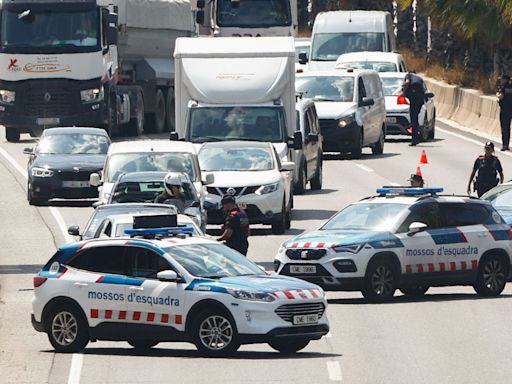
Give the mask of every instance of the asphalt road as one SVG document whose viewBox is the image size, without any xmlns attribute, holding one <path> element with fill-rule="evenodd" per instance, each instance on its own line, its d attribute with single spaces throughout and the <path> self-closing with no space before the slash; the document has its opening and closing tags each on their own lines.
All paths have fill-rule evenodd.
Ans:
<svg viewBox="0 0 512 384">
<path fill-rule="evenodd" d="M 33 273 L 54 253 L 57 244 L 69 240 L 65 234 L 65 226 L 73 224 L 84 225 L 92 210 L 90 204 L 78 201 L 56 202 L 50 207 L 30 207 L 26 200 L 26 159 L 22 148 L 35 145 L 27 135 L 20 144 L 7 143 L 0 128 L 0 175 L 2 190 L 0 211 L 0 383 L 7 383 L 222 383 L 450 383 L 510 383 L 512 375 L 512 335 L 508 328 L 512 314 L 512 285 L 508 285 L 503 295 L 494 299 L 479 299 L 469 287 L 435 288 L 420 300 L 411 300 L 399 295 L 390 303 L 379 305 L 366 304 L 360 293 L 328 292 L 331 333 L 319 341 L 313 342 L 297 356 L 283 358 L 266 345 L 245 346 L 231 359 L 206 359 L 198 357 L 192 345 L 163 343 L 145 355 L 137 353 L 126 343 L 99 342 L 90 344 L 83 354 L 55 355 L 44 334 L 35 333 L 30 324 Z M 472 137 L 439 124 L 435 141 L 410 148 L 405 141 L 393 139 L 385 144 L 384 155 L 374 157 L 366 148 L 362 160 L 341 160 L 329 155 L 324 164 L 324 190 L 295 197 L 292 227 L 284 236 L 273 236 L 268 228 L 256 227 L 250 240 L 249 258 L 269 268 L 280 243 L 291 236 L 315 228 L 337 211 L 354 201 L 374 193 L 377 186 L 404 184 L 411 173 L 415 172 L 422 150 L 426 150 L 429 164 L 420 167 L 428 186 L 443 186 L 447 193 L 464 194 L 474 158 L 483 152 L 483 139 Z M 512 177 L 512 155 L 499 153 L 507 180 Z"/>
</svg>

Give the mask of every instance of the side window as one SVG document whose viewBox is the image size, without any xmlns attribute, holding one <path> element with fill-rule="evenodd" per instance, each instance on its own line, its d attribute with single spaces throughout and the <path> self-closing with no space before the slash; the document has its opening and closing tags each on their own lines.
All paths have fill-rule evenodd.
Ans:
<svg viewBox="0 0 512 384">
<path fill-rule="evenodd" d="M 440 217 L 438 204 L 426 203 L 414 205 L 410 208 L 410 212 L 402 224 L 399 228 L 397 232 L 400 233 L 405 233 L 409 231 L 409 226 L 414 222 L 420 222 L 426 224 L 428 229 L 435 229 L 441 227 Z"/>
<path fill-rule="evenodd" d="M 108 246 L 106 247 L 96 247 L 84 250 L 71 260 L 69 266 L 79 269 L 94 272 L 107 274 L 126 275 L 125 248 L 118 246 Z"/>
<path fill-rule="evenodd" d="M 169 269 L 173 269 L 168 261 L 153 251 L 149 249 L 141 247 L 131 247 L 128 251 L 130 263 L 129 274 L 134 277 L 149 278 L 156 278 L 158 272 Z"/>
<path fill-rule="evenodd" d="M 109 221 L 104 230 L 103 233 L 105 237 L 111 237 L 112 227 L 112 223 Z"/>
<path fill-rule="evenodd" d="M 358 93 L 359 101 L 361 101 L 363 97 L 366 97 L 367 95 L 364 83 L 362 78 L 361 76 L 358 80 Z"/>
<path fill-rule="evenodd" d="M 311 118 L 312 124 L 311 123 L 312 132 L 315 133 L 320 133 L 320 130 L 318 118 L 315 106 L 313 105 L 309 110 Z"/>
<path fill-rule="evenodd" d="M 467 203 L 443 203 L 441 206 L 441 212 L 447 227 L 466 226 L 484 224 L 496 224 L 492 217 L 492 211 L 487 209 L 485 206 L 479 204 Z"/>
<path fill-rule="evenodd" d="M 309 114 L 309 110 L 307 110 L 305 111 L 304 120 L 304 138 L 306 138 L 311 132 L 311 123 Z"/>
</svg>

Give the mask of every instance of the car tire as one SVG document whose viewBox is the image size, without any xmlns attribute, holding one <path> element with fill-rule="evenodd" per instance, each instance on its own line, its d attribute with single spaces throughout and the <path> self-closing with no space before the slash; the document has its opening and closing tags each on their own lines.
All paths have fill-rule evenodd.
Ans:
<svg viewBox="0 0 512 384">
<path fill-rule="evenodd" d="M 9 127 L 5 127 L 5 134 L 7 142 L 16 143 L 20 141 L 20 133 L 18 129 L 17 128 Z"/>
<path fill-rule="evenodd" d="M 351 154 L 352 159 L 361 159 L 362 155 L 363 142 L 363 138 L 362 129 L 361 129 L 357 138 L 357 140 L 358 144 L 352 149 Z"/>
<path fill-rule="evenodd" d="M 307 182 L 306 168 L 303 160 L 299 169 L 298 175 L 298 179 L 294 186 L 294 192 L 295 194 L 300 195 L 304 194 L 306 190 Z"/>
<path fill-rule="evenodd" d="M 137 106 L 137 115 L 131 119 L 127 126 L 127 134 L 130 136 L 139 136 L 143 134 L 144 130 L 145 113 L 144 102 L 142 92 L 138 91 L 137 94 L 137 98 L 135 102 Z"/>
<path fill-rule="evenodd" d="M 46 328 L 49 340 L 56 352 L 65 353 L 76 353 L 81 351 L 85 348 L 89 341 L 88 328 L 87 322 L 80 311 L 75 307 L 67 305 L 59 305 L 52 309 L 46 318 L 47 320 Z"/>
<path fill-rule="evenodd" d="M 298 340 L 274 340 L 268 343 L 272 348 L 278 351 L 283 354 L 293 354 L 305 348 L 310 342 L 310 340 L 304 340 L 300 339 Z"/>
<path fill-rule="evenodd" d="M 385 129 L 384 127 L 381 131 L 378 142 L 375 143 L 372 147 L 372 153 L 375 155 L 379 155 L 383 154 L 383 152 L 385 141 Z"/>
<path fill-rule="evenodd" d="M 287 230 L 291 228 L 292 215 L 291 210 L 291 206 L 290 209 L 287 210 L 285 216 L 285 229 Z"/>
<path fill-rule="evenodd" d="M 376 303 L 386 302 L 392 298 L 397 288 L 398 279 L 396 270 L 393 264 L 390 260 L 382 259 L 378 259 L 373 261 L 368 265 L 364 281 L 362 293 L 365 298 L 371 302 Z"/>
<path fill-rule="evenodd" d="M 505 287 L 507 281 L 508 269 L 507 265 L 501 257 L 494 255 L 487 257 L 480 261 L 477 275 L 477 279 L 474 285 L 474 289 L 479 295 L 487 297 L 499 296 Z"/>
<path fill-rule="evenodd" d="M 145 349 L 149 349 L 157 345 L 158 345 L 159 341 L 151 340 L 129 340 L 127 341 L 133 348 L 142 350 Z"/>
<path fill-rule="evenodd" d="M 435 131 L 436 117 L 434 113 L 431 123 L 430 121 L 431 128 L 428 135 L 428 139 L 430 140 L 434 140 L 435 138 Z"/>
<path fill-rule="evenodd" d="M 310 180 L 310 186 L 312 190 L 322 190 L 323 166 L 320 153 L 318 159 L 319 159 L 315 176 Z"/>
<path fill-rule="evenodd" d="M 400 290 L 404 295 L 411 297 L 420 297 L 424 295 L 428 290 L 430 286 L 409 286 L 407 287 L 401 287 Z"/>
<path fill-rule="evenodd" d="M 45 200 L 45 199 L 38 197 L 35 196 L 32 189 L 30 181 L 27 184 L 27 199 L 29 203 L 29 205 L 38 206 L 42 205 Z"/>
<path fill-rule="evenodd" d="M 272 224 L 272 233 L 276 235 L 280 235 L 285 233 L 286 229 L 286 222 L 287 218 L 286 217 L 287 214 L 285 204 L 283 200 L 283 204 L 281 213 L 275 215 L 274 220 Z"/>
<path fill-rule="evenodd" d="M 228 356 L 234 353 L 239 348 L 238 335 L 235 322 L 231 316 L 224 311 L 218 309 L 202 310 L 196 317 L 192 327 L 192 336 L 194 344 L 201 355 L 206 356 L 218 357 L 223 356 Z"/>
</svg>

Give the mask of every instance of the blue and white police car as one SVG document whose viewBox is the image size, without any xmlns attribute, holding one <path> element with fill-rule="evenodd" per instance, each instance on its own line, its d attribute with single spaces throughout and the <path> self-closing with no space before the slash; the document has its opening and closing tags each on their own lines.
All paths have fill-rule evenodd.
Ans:
<svg viewBox="0 0 512 384">
<path fill-rule="evenodd" d="M 378 195 L 364 199 L 345 208 L 330 219 L 319 230 L 302 234 L 284 242 L 275 260 L 275 269 L 279 274 L 298 277 L 317 284 L 328 290 L 361 291 L 368 300 L 378 302 L 391 298 L 398 287 L 405 295 L 423 295 L 430 286 L 472 285 L 478 294 L 486 296 L 495 296 L 500 294 L 504 288 L 510 271 L 512 250 L 511 243 L 512 235 L 510 227 L 489 203 L 474 198 L 438 195 L 443 189 L 413 188 L 384 188 L 377 190 Z"/>
<path fill-rule="evenodd" d="M 217 356 L 233 353 L 241 344 L 266 343 L 282 353 L 293 353 L 304 348 L 312 340 L 319 339 L 329 331 L 329 325 L 325 312 L 327 305 L 323 290 L 318 286 L 299 279 L 268 274 L 257 265 L 231 249 L 215 241 L 200 237 L 183 236 L 184 228 L 170 228 L 127 230 L 131 237 L 102 240 L 90 240 L 62 246 L 34 278 L 34 288 L 32 323 L 36 330 L 47 333 L 51 343 L 57 352 L 76 352 L 81 350 L 91 341 L 101 340 L 126 341 L 136 348 L 149 348 L 163 341 L 192 342 L 202 354 Z"/>
</svg>

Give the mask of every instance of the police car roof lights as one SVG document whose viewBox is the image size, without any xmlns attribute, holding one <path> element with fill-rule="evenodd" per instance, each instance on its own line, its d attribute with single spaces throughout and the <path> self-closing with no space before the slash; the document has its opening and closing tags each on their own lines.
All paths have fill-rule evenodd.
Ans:
<svg viewBox="0 0 512 384">
<path fill-rule="evenodd" d="M 378 194 L 384 196 L 392 194 L 397 195 L 415 196 L 426 195 L 435 195 L 444 191 L 444 188 L 430 188 L 408 187 L 388 187 L 384 188 L 380 188 L 376 190 Z"/>
<path fill-rule="evenodd" d="M 181 227 L 171 227 L 155 228 L 133 229 L 128 229 L 123 232 L 131 237 L 141 237 L 150 239 L 153 238 L 159 238 L 177 236 L 183 236 L 183 237 L 188 235 L 192 236 L 193 232 L 193 228 L 188 226 Z"/>
</svg>

